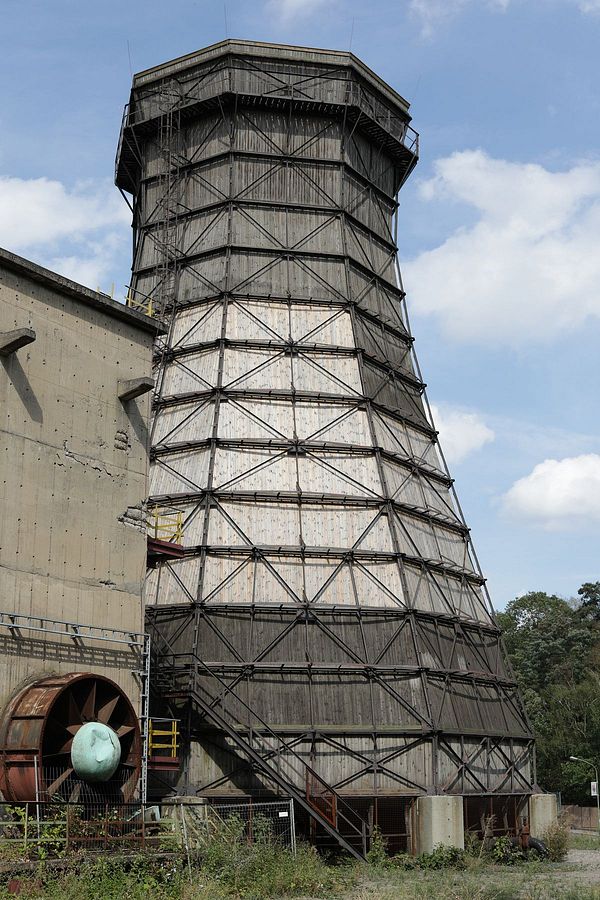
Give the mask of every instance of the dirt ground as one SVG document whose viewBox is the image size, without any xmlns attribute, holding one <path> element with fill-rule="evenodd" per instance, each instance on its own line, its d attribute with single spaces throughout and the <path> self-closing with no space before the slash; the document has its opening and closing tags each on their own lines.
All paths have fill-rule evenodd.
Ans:
<svg viewBox="0 0 600 900">
<path fill-rule="evenodd" d="M 562 863 L 521 865 L 512 867 L 483 865 L 471 867 L 464 871 L 448 870 L 433 872 L 386 871 L 366 876 L 347 896 L 344 900 L 600 900 L 600 849 L 571 849 L 566 860 Z"/>
</svg>

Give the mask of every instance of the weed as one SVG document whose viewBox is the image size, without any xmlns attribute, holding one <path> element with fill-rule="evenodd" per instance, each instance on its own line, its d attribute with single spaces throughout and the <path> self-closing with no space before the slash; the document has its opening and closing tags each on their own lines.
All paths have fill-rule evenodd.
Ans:
<svg viewBox="0 0 600 900">
<path fill-rule="evenodd" d="M 542 839 L 546 846 L 548 851 L 548 859 L 554 862 L 558 862 L 565 859 L 568 851 L 570 830 L 569 826 L 564 818 L 560 819 L 548 826 L 542 834 Z"/>
<path fill-rule="evenodd" d="M 388 856 L 387 849 L 388 842 L 382 834 L 379 827 L 375 826 L 372 831 L 370 844 L 370 848 L 366 856 L 368 864 L 377 868 L 384 868 L 390 865 L 390 857 Z"/>
</svg>

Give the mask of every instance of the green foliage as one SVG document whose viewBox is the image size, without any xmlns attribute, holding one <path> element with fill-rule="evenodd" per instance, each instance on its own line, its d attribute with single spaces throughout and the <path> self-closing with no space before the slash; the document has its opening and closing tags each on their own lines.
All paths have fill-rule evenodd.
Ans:
<svg viewBox="0 0 600 900">
<path fill-rule="evenodd" d="M 538 693 L 546 687 L 549 679 L 554 683 L 578 681 L 585 672 L 595 637 L 589 626 L 569 603 L 559 597 L 541 592 L 531 592 L 508 603 L 505 612 L 499 613 L 497 617 L 504 634 L 505 645 L 519 682 L 525 687 Z"/>
<path fill-rule="evenodd" d="M 600 581 L 593 583 L 584 583 L 578 590 L 578 595 L 582 598 L 579 610 L 582 616 L 591 618 L 596 621 L 600 621 Z"/>
<path fill-rule="evenodd" d="M 514 865 L 522 862 L 525 858 L 525 854 L 518 844 L 514 843 L 509 836 L 499 836 L 493 843 L 491 847 L 487 852 L 488 856 L 496 863 L 504 865 Z"/>
<path fill-rule="evenodd" d="M 433 870 L 448 868 L 464 869 L 465 865 L 465 852 L 458 848 L 452 846 L 440 845 L 434 848 L 430 853 L 423 853 L 416 858 L 417 866 L 422 869 Z"/>
<path fill-rule="evenodd" d="M 464 869 L 466 865 L 466 852 L 453 846 L 438 845 L 429 853 L 423 853 L 416 857 L 405 854 L 398 854 L 387 860 L 387 867 L 409 871 L 417 869 L 429 871 L 444 869 Z"/>
<path fill-rule="evenodd" d="M 586 803 L 590 801 L 589 782 L 594 775 L 588 765 L 568 761 L 571 755 L 583 757 L 600 767 L 600 635 L 600 582 L 583 584 L 578 593 L 580 598 L 570 601 L 541 592 L 531 592 L 512 601 L 497 617 L 504 634 L 505 645 L 522 692 L 523 699 L 537 739 L 538 782 L 546 789 L 562 792 L 564 802 Z"/>
<path fill-rule="evenodd" d="M 387 841 L 381 832 L 379 826 L 375 826 L 372 831 L 370 844 L 370 848 L 367 854 L 367 861 L 371 866 L 378 867 L 387 867 L 390 863 L 390 858 L 387 851 Z"/>
</svg>

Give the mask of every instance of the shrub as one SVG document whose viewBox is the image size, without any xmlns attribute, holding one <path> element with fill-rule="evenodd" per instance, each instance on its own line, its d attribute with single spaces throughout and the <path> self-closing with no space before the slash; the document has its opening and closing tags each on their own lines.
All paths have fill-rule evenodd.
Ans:
<svg viewBox="0 0 600 900">
<path fill-rule="evenodd" d="M 262 900 L 271 896 L 318 895 L 333 896 L 348 880 L 348 872 L 341 868 L 335 869 L 326 865 L 314 848 L 300 844 L 295 855 L 275 840 L 268 822 L 258 822 L 258 816 L 254 823 L 254 843 L 247 843 L 244 822 L 232 816 L 223 823 L 218 824 L 200 851 L 195 862 L 201 875 L 205 875 L 221 886 L 234 897 L 242 897 L 246 900 Z"/>
<path fill-rule="evenodd" d="M 569 844 L 570 830 L 568 823 L 564 818 L 560 818 L 555 822 L 548 826 L 542 834 L 541 838 L 546 845 L 548 852 L 548 860 L 556 862 L 561 861 L 565 859 L 567 854 Z"/>
<path fill-rule="evenodd" d="M 375 826 L 372 831 L 369 851 L 367 853 L 366 858 L 369 865 L 379 868 L 389 866 L 390 862 L 390 858 L 387 852 L 387 841 L 381 832 L 379 827 Z"/>
<path fill-rule="evenodd" d="M 514 865 L 524 860 L 525 855 L 519 844 L 514 841 L 511 837 L 504 835 L 495 839 L 488 853 L 489 856 L 494 862 L 506 865 Z"/>
<path fill-rule="evenodd" d="M 422 853 L 415 860 L 418 868 L 431 870 L 449 868 L 456 868 L 461 869 L 465 867 L 465 852 L 457 847 L 442 845 L 438 845 L 429 853 Z"/>
</svg>

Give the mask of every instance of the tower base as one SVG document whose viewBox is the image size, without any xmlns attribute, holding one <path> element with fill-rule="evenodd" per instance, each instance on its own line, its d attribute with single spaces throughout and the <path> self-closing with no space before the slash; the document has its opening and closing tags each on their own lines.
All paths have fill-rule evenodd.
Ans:
<svg viewBox="0 0 600 900">
<path fill-rule="evenodd" d="M 462 796 L 434 796 L 429 795 L 419 797 L 417 801 L 417 854 L 431 852 L 435 847 L 440 845 L 451 846 L 464 849 L 464 827 L 463 800 Z"/>
<path fill-rule="evenodd" d="M 531 835 L 538 838 L 541 837 L 548 827 L 556 823 L 558 815 L 557 798 L 555 794 L 549 793 L 537 793 L 530 796 L 530 818 L 529 822 Z"/>
</svg>

